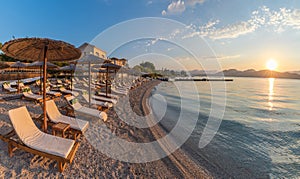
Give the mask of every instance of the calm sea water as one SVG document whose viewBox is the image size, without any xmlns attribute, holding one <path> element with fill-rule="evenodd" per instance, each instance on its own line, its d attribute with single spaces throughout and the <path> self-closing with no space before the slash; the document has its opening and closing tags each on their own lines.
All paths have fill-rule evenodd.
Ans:
<svg viewBox="0 0 300 179">
<path fill-rule="evenodd" d="M 235 78 L 233 82 L 226 82 L 226 110 L 219 129 L 212 141 L 206 147 L 199 149 L 198 144 L 209 115 L 211 111 L 211 82 L 194 82 L 198 90 L 191 89 L 193 82 L 162 82 L 153 92 L 153 96 L 150 101 L 153 108 L 163 102 L 167 104 L 167 108 L 160 123 L 165 130 L 170 131 L 173 129 L 178 120 L 179 113 L 183 111 L 190 113 L 199 113 L 196 126 L 191 135 L 182 148 L 196 161 L 203 165 L 217 177 L 252 178 L 300 178 L 300 80 L 278 79 L 252 78 Z M 181 106 L 182 102 L 182 96 L 192 104 L 188 106 Z M 222 82 L 212 82 L 215 88 L 219 86 L 222 92 Z M 194 107 L 193 103 L 198 102 L 195 98 L 200 97 L 200 108 Z M 215 95 L 214 100 L 218 102 L 222 95 Z"/>
</svg>

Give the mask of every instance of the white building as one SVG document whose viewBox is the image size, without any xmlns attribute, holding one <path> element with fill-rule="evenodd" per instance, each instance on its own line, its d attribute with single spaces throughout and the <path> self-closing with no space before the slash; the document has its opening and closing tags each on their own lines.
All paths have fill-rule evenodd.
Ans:
<svg viewBox="0 0 300 179">
<path fill-rule="evenodd" d="M 101 58 L 106 59 L 107 59 L 106 52 L 103 50 L 95 46 L 88 43 L 86 43 L 82 44 L 82 45 L 78 47 L 81 51 L 83 56 L 90 55 L 88 54 L 94 55 Z"/>
</svg>

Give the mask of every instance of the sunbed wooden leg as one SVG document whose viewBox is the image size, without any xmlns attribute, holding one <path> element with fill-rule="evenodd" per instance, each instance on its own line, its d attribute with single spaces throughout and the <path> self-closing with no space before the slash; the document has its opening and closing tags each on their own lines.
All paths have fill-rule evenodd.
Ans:
<svg viewBox="0 0 300 179">
<path fill-rule="evenodd" d="M 59 172 L 63 172 L 66 166 L 66 163 L 64 162 L 58 162 L 58 168 Z"/>
<path fill-rule="evenodd" d="M 13 155 L 13 147 L 11 143 L 9 141 L 8 143 L 8 152 L 10 157 L 14 156 Z"/>
</svg>

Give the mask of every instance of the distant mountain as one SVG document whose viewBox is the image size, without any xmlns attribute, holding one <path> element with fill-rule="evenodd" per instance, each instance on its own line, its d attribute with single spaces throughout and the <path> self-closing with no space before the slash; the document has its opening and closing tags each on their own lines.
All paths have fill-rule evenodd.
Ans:
<svg viewBox="0 0 300 179">
<path fill-rule="evenodd" d="M 300 71 L 291 71 L 288 73 L 292 73 L 299 74 L 300 76 Z"/>
<path fill-rule="evenodd" d="M 230 70 L 225 70 L 221 72 L 216 73 L 215 75 L 217 76 L 221 76 L 224 74 L 225 77 L 254 77 L 273 78 L 283 78 L 296 79 L 300 79 L 300 74 L 288 72 L 279 72 L 267 70 L 263 70 L 257 71 L 253 69 L 245 70 L 246 71 L 241 71 L 234 69 L 228 69 Z"/>
<path fill-rule="evenodd" d="M 189 71 L 192 77 L 193 76 L 205 76 L 208 75 L 215 74 L 218 72 L 215 70 L 207 70 L 209 71 L 201 70 L 191 70 L 193 71 Z"/>
</svg>

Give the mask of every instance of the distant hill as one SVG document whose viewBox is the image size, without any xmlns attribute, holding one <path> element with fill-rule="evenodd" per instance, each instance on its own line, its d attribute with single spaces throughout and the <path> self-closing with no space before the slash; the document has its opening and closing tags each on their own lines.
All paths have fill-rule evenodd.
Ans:
<svg viewBox="0 0 300 179">
<path fill-rule="evenodd" d="M 292 73 L 299 74 L 300 76 L 300 71 L 291 71 L 288 73 Z"/>
<path fill-rule="evenodd" d="M 217 72 L 216 70 L 207 71 L 203 70 L 193 70 L 188 72 L 192 75 L 190 76 L 204 76 L 214 74 L 218 73 Z"/>
<path fill-rule="evenodd" d="M 241 71 L 234 69 L 230 69 L 228 70 L 224 70 L 223 72 L 219 72 L 214 75 L 218 76 L 222 76 L 224 74 L 225 77 L 253 77 L 272 78 L 281 78 L 296 79 L 300 79 L 300 74 L 288 72 L 279 72 L 267 70 L 263 70 L 257 71 L 253 69 L 245 70 L 246 71 Z"/>
</svg>

